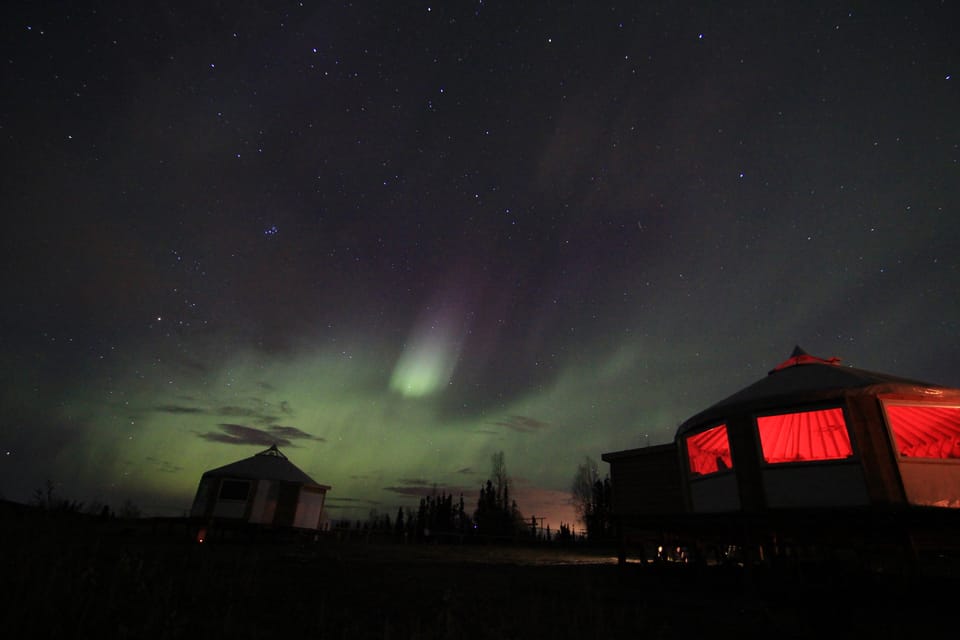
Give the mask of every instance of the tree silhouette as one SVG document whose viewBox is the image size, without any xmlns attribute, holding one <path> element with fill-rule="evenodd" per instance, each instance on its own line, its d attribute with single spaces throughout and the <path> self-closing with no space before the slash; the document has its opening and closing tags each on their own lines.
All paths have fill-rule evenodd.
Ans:
<svg viewBox="0 0 960 640">
<path fill-rule="evenodd" d="M 62 498 L 57 494 L 54 482 L 47 478 L 44 487 L 35 490 L 32 503 L 41 509 L 47 511 L 55 511 L 69 513 L 80 513 L 83 509 L 83 503 L 65 498 Z"/>
<path fill-rule="evenodd" d="M 500 451 L 492 456 L 492 475 L 481 488 L 476 511 L 474 513 L 474 526 L 477 533 L 494 536 L 515 536 L 526 531 L 526 523 L 515 501 L 511 499 L 511 481 L 506 469 L 504 454 Z"/>
<path fill-rule="evenodd" d="M 414 537 L 421 539 L 429 538 L 440 535 L 465 533 L 469 528 L 470 523 L 464 512 L 463 495 L 459 496 L 459 501 L 455 504 L 453 495 L 444 491 L 439 494 L 435 493 L 421 498 L 415 516 L 408 513 L 406 519 L 408 527 L 412 521 Z M 398 514 L 398 523 L 403 522 L 402 516 Z"/>
<path fill-rule="evenodd" d="M 571 491 L 574 506 L 579 519 L 585 525 L 588 540 L 597 541 L 609 538 L 613 535 L 612 512 L 612 488 L 608 477 L 600 478 L 596 461 L 587 456 L 583 463 L 579 465 L 573 479 Z"/>
</svg>

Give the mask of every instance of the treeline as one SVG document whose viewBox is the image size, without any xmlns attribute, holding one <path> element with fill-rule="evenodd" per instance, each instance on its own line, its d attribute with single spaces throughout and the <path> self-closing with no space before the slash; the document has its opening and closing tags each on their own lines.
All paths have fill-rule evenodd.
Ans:
<svg viewBox="0 0 960 640">
<path fill-rule="evenodd" d="M 462 492 L 457 496 L 443 491 L 420 498 L 418 507 L 399 507 L 393 519 L 387 514 L 372 509 L 367 520 L 340 520 L 330 523 L 335 530 L 360 532 L 410 541 L 419 541 L 455 538 L 530 540 L 566 543 L 587 541 L 604 542 L 613 538 L 610 478 L 599 478 L 596 463 L 589 459 L 578 468 L 572 488 L 572 500 L 583 527 L 579 529 L 563 522 L 555 532 L 550 525 L 543 527 L 543 519 L 532 516 L 525 518 L 513 496 L 512 481 L 507 472 L 503 452 L 492 455 L 491 476 L 480 487 L 475 507 L 468 509 Z"/>
<path fill-rule="evenodd" d="M 417 508 L 399 507 L 393 519 L 388 513 L 371 510 L 366 520 L 341 519 L 330 523 L 336 531 L 375 535 L 381 538 L 390 538 L 400 541 L 416 541 L 420 542 L 449 540 L 458 541 L 495 539 L 500 540 L 558 542 L 585 541 L 585 533 L 563 522 L 555 532 L 550 525 L 542 526 L 534 516 L 526 520 L 513 500 L 505 507 L 491 482 L 481 487 L 477 507 L 471 512 L 467 510 L 463 493 L 456 496 L 443 491 L 421 498 Z"/>
<path fill-rule="evenodd" d="M 109 505 L 98 500 L 87 503 L 64 497 L 58 493 L 52 480 L 47 479 L 44 486 L 35 490 L 29 505 L 45 512 L 68 514 L 80 514 L 99 517 L 103 519 L 115 518 L 128 519 L 136 519 L 141 517 L 141 510 L 132 500 L 126 499 L 116 511 Z"/>
</svg>

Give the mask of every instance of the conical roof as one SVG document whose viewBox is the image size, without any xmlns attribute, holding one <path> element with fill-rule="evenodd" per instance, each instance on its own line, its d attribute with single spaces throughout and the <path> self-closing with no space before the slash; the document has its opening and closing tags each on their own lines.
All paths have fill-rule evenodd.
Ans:
<svg viewBox="0 0 960 640">
<path fill-rule="evenodd" d="M 227 477 L 245 479 L 262 479 L 322 486 L 297 467 L 273 445 L 268 449 L 248 458 L 220 467 L 206 471 L 202 477 Z"/>
<path fill-rule="evenodd" d="M 862 393 L 886 393 L 895 391 L 921 393 L 930 389 L 941 389 L 945 387 L 925 382 L 841 365 L 839 358 L 824 359 L 812 356 L 798 346 L 794 350 L 790 357 L 775 367 L 763 378 L 720 401 L 685 421 L 677 430 L 678 436 L 707 422 L 712 421 L 741 410 L 759 410 L 800 402 L 809 402 Z"/>
</svg>

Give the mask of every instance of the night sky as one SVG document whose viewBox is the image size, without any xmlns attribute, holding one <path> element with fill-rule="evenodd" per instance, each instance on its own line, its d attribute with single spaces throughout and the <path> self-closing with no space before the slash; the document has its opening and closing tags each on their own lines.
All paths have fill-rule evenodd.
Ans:
<svg viewBox="0 0 960 640">
<path fill-rule="evenodd" d="M 570 523 L 569 488 L 578 463 L 606 452 L 668 442 L 682 420 L 762 377 L 799 345 L 817 357 L 841 357 L 842 364 L 960 387 L 960 40 L 960 5 L 952 2 L 645 2 L 305 2 L 5 3 L 2 10 L 1 209 L 4 215 L 0 444 L 0 497 L 25 502 L 49 479 L 64 498 L 117 505 L 132 498 L 146 515 L 182 515 L 190 506 L 201 472 L 255 454 L 273 444 L 330 491 L 331 516 L 366 520 L 371 508 L 390 515 L 432 490 L 461 493 L 472 510 L 493 454 L 502 450 L 522 513 Z"/>
</svg>

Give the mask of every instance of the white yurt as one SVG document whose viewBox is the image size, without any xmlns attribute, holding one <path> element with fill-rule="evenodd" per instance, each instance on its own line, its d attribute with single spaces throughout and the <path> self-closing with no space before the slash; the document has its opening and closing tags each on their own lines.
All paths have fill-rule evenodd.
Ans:
<svg viewBox="0 0 960 640">
<path fill-rule="evenodd" d="M 210 520 L 223 520 L 278 527 L 291 527 L 303 529 L 322 529 L 326 492 L 332 487 L 318 483 L 295 465 L 274 445 L 268 449 L 248 458 L 207 471 L 202 475 L 191 511 L 191 518 Z"/>
</svg>

